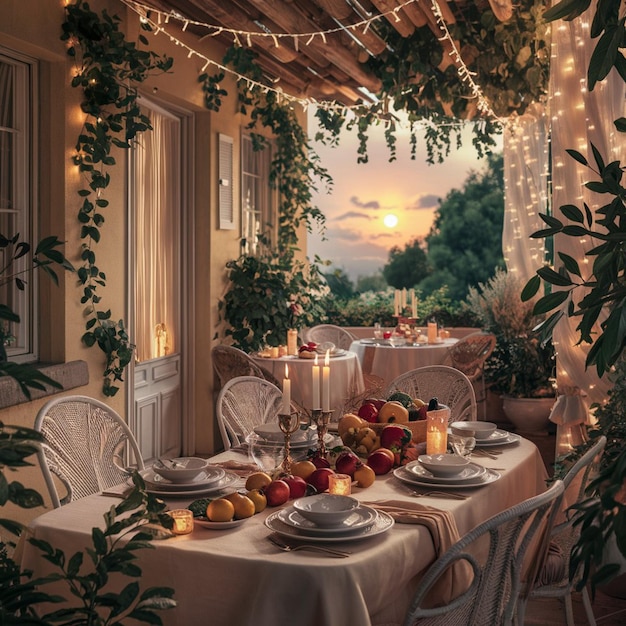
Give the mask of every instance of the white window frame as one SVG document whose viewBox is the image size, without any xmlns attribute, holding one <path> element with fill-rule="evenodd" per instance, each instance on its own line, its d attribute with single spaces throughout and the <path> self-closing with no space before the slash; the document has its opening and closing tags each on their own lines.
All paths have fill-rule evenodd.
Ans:
<svg viewBox="0 0 626 626">
<path fill-rule="evenodd" d="M 241 138 L 241 239 L 246 241 L 242 246 L 242 250 L 245 254 L 256 255 L 261 253 L 264 249 L 258 240 L 258 235 L 262 233 L 268 237 L 270 247 L 276 243 L 277 225 L 276 191 L 270 184 L 269 175 L 274 149 L 273 142 L 268 140 L 267 144 L 263 150 L 254 151 L 251 135 L 247 133 L 242 133 Z M 255 160 L 255 171 L 247 171 L 248 154 Z"/>
<path fill-rule="evenodd" d="M 12 206 L 0 206 L 0 213 L 12 214 L 15 222 L 11 232 L 2 233 L 9 237 L 19 233 L 19 240 L 27 242 L 36 248 L 38 167 L 36 157 L 38 150 L 38 88 L 38 65 L 37 60 L 0 46 L 0 61 L 14 67 L 14 91 L 12 100 L 9 104 L 12 108 L 13 123 L 11 127 L 0 127 L 0 132 L 12 134 L 14 140 L 12 148 Z M 8 357 L 11 361 L 23 363 L 37 361 L 39 357 L 39 347 L 37 325 L 38 313 L 37 290 L 37 272 L 28 272 L 23 276 L 26 284 L 23 291 L 12 285 L 12 310 L 20 316 L 20 324 L 10 324 L 10 332 L 16 338 L 6 348 Z M 16 261 L 14 269 L 28 270 L 31 266 L 31 255 L 27 255 Z"/>
</svg>

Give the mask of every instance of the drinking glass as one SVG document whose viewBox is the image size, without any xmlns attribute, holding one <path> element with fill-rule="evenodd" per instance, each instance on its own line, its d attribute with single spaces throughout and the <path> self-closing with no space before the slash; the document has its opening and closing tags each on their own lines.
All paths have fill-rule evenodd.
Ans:
<svg viewBox="0 0 626 626">
<path fill-rule="evenodd" d="M 382 339 L 383 337 L 383 331 L 380 324 L 381 323 L 375 323 L 374 328 L 373 335 L 375 339 Z"/>
<path fill-rule="evenodd" d="M 280 440 L 272 440 L 264 439 L 256 433 L 251 433 L 245 438 L 248 445 L 248 454 L 251 461 L 254 462 L 261 471 L 272 473 L 282 462 L 285 455 L 284 442 Z"/>
<path fill-rule="evenodd" d="M 476 444 L 476 441 L 474 437 L 469 437 L 453 434 L 448 434 L 448 441 L 456 454 L 465 457 L 470 457 L 473 450 Z"/>
</svg>

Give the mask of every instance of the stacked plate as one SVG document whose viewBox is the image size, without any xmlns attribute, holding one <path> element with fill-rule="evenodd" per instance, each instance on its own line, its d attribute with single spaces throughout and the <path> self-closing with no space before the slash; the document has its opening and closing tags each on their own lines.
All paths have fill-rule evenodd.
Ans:
<svg viewBox="0 0 626 626">
<path fill-rule="evenodd" d="M 486 439 L 480 439 L 476 438 L 476 447 L 487 447 L 492 446 L 507 445 L 519 442 L 521 438 L 519 435 L 500 429 L 496 429 Z"/>
<path fill-rule="evenodd" d="M 193 479 L 187 482 L 173 482 L 160 475 L 152 469 L 144 469 L 140 473 L 146 485 L 146 491 L 164 497 L 190 497 L 194 498 L 219 491 L 234 484 L 240 478 L 236 473 L 228 472 L 221 468 L 208 465 Z"/>
<path fill-rule="evenodd" d="M 271 530 L 283 536 L 293 539 L 305 540 L 309 542 L 344 542 L 365 539 L 385 532 L 393 526 L 394 520 L 390 515 L 367 506 L 359 505 L 349 511 L 345 517 L 332 524 L 326 523 L 319 525 L 302 514 L 302 509 L 298 510 L 297 506 L 291 505 L 273 513 L 266 518 L 265 525 Z M 332 498 L 342 496 L 331 496 L 327 494 L 321 494 L 317 496 L 311 496 L 301 500 L 308 500 L 318 497 Z"/>
<path fill-rule="evenodd" d="M 398 468 L 394 471 L 394 475 L 403 482 L 423 487 L 442 489 L 448 488 L 456 490 L 462 488 L 471 488 L 483 486 L 498 480 L 501 476 L 497 471 L 485 468 L 484 466 L 471 462 L 461 470 L 458 474 L 446 477 L 442 476 L 435 476 L 430 472 L 418 461 L 413 461 L 404 466 Z"/>
<path fill-rule="evenodd" d="M 317 444 L 317 429 L 311 428 L 307 428 L 303 430 L 301 429 L 292 434 L 290 438 L 290 447 L 293 449 L 315 447 Z M 284 435 L 277 423 L 269 422 L 254 428 L 254 432 L 267 442 L 284 443 Z M 327 434 L 325 441 L 329 442 L 329 437 Z M 333 440 L 331 435 L 330 440 Z"/>
</svg>

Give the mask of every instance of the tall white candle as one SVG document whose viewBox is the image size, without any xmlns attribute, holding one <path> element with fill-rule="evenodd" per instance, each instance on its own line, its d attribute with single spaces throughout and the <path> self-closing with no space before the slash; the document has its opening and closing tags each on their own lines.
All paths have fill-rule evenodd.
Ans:
<svg viewBox="0 0 626 626">
<path fill-rule="evenodd" d="M 291 381 L 288 376 L 289 376 L 288 366 L 289 365 L 285 364 L 285 377 L 283 381 L 283 414 L 287 415 L 291 415 Z"/>
<path fill-rule="evenodd" d="M 403 288 L 401 292 L 400 312 L 403 313 L 405 308 L 407 304 L 407 293 L 406 288 Z"/>
<path fill-rule="evenodd" d="M 417 318 L 417 300 L 416 298 L 414 289 L 411 289 L 411 302 L 412 316 L 413 318 Z"/>
<path fill-rule="evenodd" d="M 322 372 L 322 411 L 330 411 L 330 367 L 329 365 L 330 361 L 329 350 L 326 351 L 324 364 Z"/>
<path fill-rule="evenodd" d="M 320 395 L 320 370 L 318 361 L 318 357 L 316 354 L 312 371 L 312 402 L 311 409 L 317 409 L 321 408 Z"/>
<path fill-rule="evenodd" d="M 397 288 L 394 292 L 394 315 L 398 315 L 399 313 L 400 297 L 400 293 L 398 289 Z"/>
</svg>

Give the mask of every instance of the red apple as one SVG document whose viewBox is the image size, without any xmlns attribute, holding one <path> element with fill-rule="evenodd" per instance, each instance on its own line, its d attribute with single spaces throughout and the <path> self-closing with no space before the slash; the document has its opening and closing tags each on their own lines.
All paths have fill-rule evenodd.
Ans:
<svg viewBox="0 0 626 626">
<path fill-rule="evenodd" d="M 290 493 L 290 499 L 300 498 L 304 496 L 306 491 L 307 485 L 306 481 L 300 476 L 287 475 L 280 478 L 289 485 Z"/>
<path fill-rule="evenodd" d="M 307 482 L 315 487 L 318 493 L 323 493 L 321 492 L 327 491 L 329 483 L 329 476 L 335 473 L 332 469 L 323 467 L 316 470 L 311 474 L 307 480 Z"/>
<path fill-rule="evenodd" d="M 358 410 L 358 416 L 367 421 L 375 424 L 378 420 L 378 410 L 375 405 L 369 402 L 365 402 Z"/>
<path fill-rule="evenodd" d="M 361 463 L 359 458 L 354 453 L 350 452 L 344 452 L 340 454 L 335 463 L 335 467 L 336 471 L 340 473 L 347 474 L 352 477 L 354 476 L 354 472 Z"/>
<path fill-rule="evenodd" d="M 376 475 L 382 475 L 387 473 L 392 469 L 394 462 L 389 455 L 381 450 L 376 450 L 368 456 L 366 464 L 373 470 Z"/>
<path fill-rule="evenodd" d="M 268 484 L 264 489 L 264 493 L 267 499 L 267 504 L 272 507 L 279 506 L 287 502 L 290 496 L 290 488 L 288 483 L 281 479 L 277 479 Z"/>
<path fill-rule="evenodd" d="M 317 455 L 310 459 L 314 465 L 318 468 L 329 468 L 330 466 L 330 462 L 324 457 Z"/>
<path fill-rule="evenodd" d="M 380 434 L 381 447 L 387 448 L 395 452 L 399 452 L 407 445 L 411 442 L 412 436 L 411 430 L 406 427 L 399 424 L 389 424 L 384 427 Z"/>
</svg>

